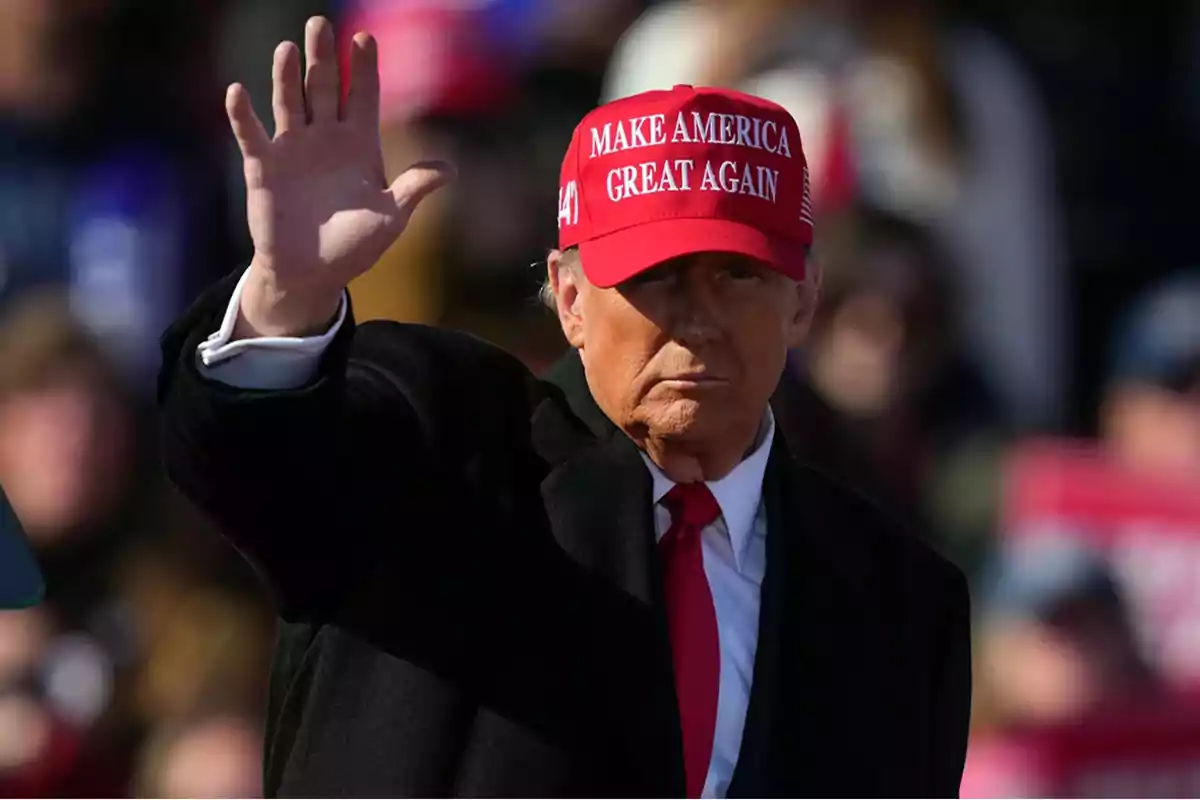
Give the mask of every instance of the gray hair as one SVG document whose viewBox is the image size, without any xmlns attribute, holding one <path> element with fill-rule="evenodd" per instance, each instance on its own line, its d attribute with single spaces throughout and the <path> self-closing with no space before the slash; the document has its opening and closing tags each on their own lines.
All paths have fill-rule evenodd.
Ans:
<svg viewBox="0 0 1200 800">
<path fill-rule="evenodd" d="M 544 275 L 540 284 L 537 297 L 540 304 L 552 311 L 556 310 L 556 298 L 553 286 L 548 275 Z"/>
<path fill-rule="evenodd" d="M 547 272 L 542 277 L 537 296 L 540 303 L 551 311 L 556 311 L 557 307 L 556 297 L 553 285 Z M 577 270 L 580 262 L 578 251 L 575 247 L 563 251 L 560 263 L 560 267 L 573 271 Z M 539 265 L 545 268 L 545 261 Z"/>
</svg>

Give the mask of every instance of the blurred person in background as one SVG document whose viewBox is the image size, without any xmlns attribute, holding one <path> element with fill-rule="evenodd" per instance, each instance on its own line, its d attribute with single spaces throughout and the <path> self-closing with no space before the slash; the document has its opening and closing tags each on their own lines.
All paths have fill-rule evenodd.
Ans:
<svg viewBox="0 0 1200 800">
<path fill-rule="evenodd" d="M 157 335 L 194 289 L 210 277 L 204 270 L 229 258 L 222 220 L 224 196 L 204 120 L 206 110 L 181 103 L 179 87 L 201 81 L 212 12 L 208 3 L 144 3 L 138 0 L 8 0 L 0 4 L 0 303 L 41 285 L 69 291 L 73 313 L 93 331 L 127 379 L 145 390 L 157 365 Z"/>
<path fill-rule="evenodd" d="M 21 611 L 0 611 L 0 796 L 11 797 L 60 796 L 61 785 L 66 783 L 75 766 L 77 739 L 74 729 L 52 713 L 37 690 L 38 670 L 51 636 L 51 624 L 44 609 L 35 608 Z"/>
<path fill-rule="evenodd" d="M 1139 631 L 1124 585 L 1101 553 L 1091 547 L 1086 530 L 1063 530 L 1056 536 L 1005 551 L 992 566 L 980 610 L 971 742 L 961 790 L 962 797 L 1193 797 L 1196 790 L 1195 761 L 1200 752 L 1200 736 L 1195 695 L 1169 683 L 1143 649 L 1144 631 Z"/>
<path fill-rule="evenodd" d="M 654 5 L 626 34 L 614 53 L 604 90 L 607 99 L 680 83 L 733 86 L 778 102 L 794 115 L 807 142 L 813 142 L 812 166 L 818 209 L 831 210 L 859 200 L 927 225 L 953 258 L 966 343 L 995 391 L 1005 420 L 1023 426 L 1050 426 L 1062 422 L 1069 382 L 1067 367 L 1070 327 L 1052 149 L 1045 115 L 1031 81 L 1003 44 L 977 27 L 951 19 L 937 2 L 922 0 L 670 0 Z"/>
<path fill-rule="evenodd" d="M 76 696 L 107 692 L 103 674 L 97 673 L 95 659 L 89 659 L 82 642 L 66 639 L 51 608 L 41 606 L 25 610 L 0 612 L 0 797 L 121 796 L 126 790 L 126 771 L 118 753 L 92 737 L 87 725 L 77 717 L 78 708 L 63 702 L 62 691 Z"/>
<path fill-rule="evenodd" d="M 1100 555 L 1088 548 L 1083 534 L 1066 532 L 1054 539 L 1059 545 L 1042 545 L 1028 550 L 1016 543 L 998 552 L 983 619 L 1003 622 L 1011 618 L 1020 626 L 984 625 L 982 674 L 992 678 L 981 681 L 983 704 L 1002 721 L 1062 718 L 1081 713 L 1101 700 L 1154 685 L 1153 672 L 1137 655 L 1137 633 L 1127 617 L 1125 598 L 1112 571 Z M 1121 469 L 1168 477 L 1195 475 L 1200 468 L 1200 273 L 1187 270 L 1160 283 L 1131 304 L 1113 340 L 1110 369 L 1101 411 L 1101 452 Z"/>
<path fill-rule="evenodd" d="M 64 292 L 39 289 L 10 304 L 0 319 L 0 482 L 51 576 L 57 571 L 56 561 L 82 551 L 85 563 L 94 559 L 94 547 L 104 545 L 102 534 L 131 490 L 138 461 L 135 409 L 113 365 L 89 331 L 76 321 Z M 63 593 L 83 591 L 74 578 L 68 585 L 52 576 L 52 590 L 60 601 Z"/>
<path fill-rule="evenodd" d="M 133 395 L 95 336 L 74 317 L 66 293 L 42 287 L 11 301 L 0 316 L 0 481 L 41 565 L 46 585 L 45 602 L 28 616 L 10 616 L 0 630 L 0 649 L 21 656 L 22 670 L 11 675 L 8 711 L 14 715 L 10 730 L 17 741 L 35 742 L 38 736 L 16 732 L 46 730 L 48 751 L 29 751 L 24 768 L 9 770 L 11 780 L 47 782 L 88 780 L 69 793 L 106 795 L 121 791 L 141 732 L 161 719 L 189 713 L 215 699 L 252 704 L 262 695 L 266 655 L 261 644 L 270 622 L 244 589 L 251 579 L 223 566 L 237 561 L 208 545 L 208 532 L 166 488 L 149 452 Z"/>
<path fill-rule="evenodd" d="M 213 712 L 163 729 L 151 738 L 141 756 L 133 796 L 143 798 L 256 798 L 262 796 L 261 765 L 261 728 L 254 720 L 234 714 L 221 714 Z"/>
<path fill-rule="evenodd" d="M 144 550 L 127 558 L 120 571 L 120 587 L 140 635 L 138 660 L 130 666 L 127 710 L 149 726 L 186 719 L 213 707 L 258 710 L 265 701 L 265 682 L 274 620 L 260 597 L 247 591 L 246 581 L 234 582 L 223 577 L 220 561 L 210 555 L 202 568 L 184 566 L 164 555 Z"/>
<path fill-rule="evenodd" d="M 820 256 L 824 266 L 824 283 L 812 331 L 802 350 L 793 359 L 793 370 L 776 400 L 784 429 L 806 444 L 806 457 L 894 509 L 970 574 L 974 575 L 988 547 L 994 524 L 1000 463 L 1006 437 L 996 397 L 964 346 L 955 282 L 958 275 L 937 239 L 923 225 L 865 205 L 823 216 Z"/>
<path fill-rule="evenodd" d="M 1187 545 L 1195 536 L 1194 522 L 1170 499 L 1200 476 L 1200 275 L 1187 270 L 1160 283 L 1130 304 L 1114 338 L 1100 413 L 1100 439 L 1090 444 L 1062 442 L 1063 453 L 1084 452 L 1087 460 L 1025 479 L 1024 502 L 1040 491 L 1049 505 L 1040 512 L 1019 511 L 1019 501 L 987 575 L 978 631 L 973 739 L 964 782 L 964 796 L 1041 796 L 1066 791 L 1071 796 L 1194 796 L 1193 763 L 1200 750 L 1200 731 L 1194 726 L 1196 697 L 1187 671 L 1194 576 Z M 1092 489 L 1117 480 L 1129 493 Z M 1077 476 L 1062 469 L 1086 470 Z"/>
<path fill-rule="evenodd" d="M 1114 706 L 1147 704 L 1162 697 L 1165 689 L 1149 661 L 1143 655 L 1124 594 L 1112 569 L 1100 555 L 1089 551 L 1084 542 L 1066 538 L 1060 543 L 1038 545 L 1005 554 L 991 567 L 981 604 L 976 722 L 983 727 L 1000 729 L 1059 724 L 1102 712 Z"/>
<path fill-rule="evenodd" d="M 1100 414 L 1102 438 L 1110 454 L 1121 463 L 1136 470 L 1185 474 L 1200 470 L 1200 270 L 1192 270 L 1167 278 L 1143 294 L 1129 309 L 1114 338 L 1113 359 Z"/>
<path fill-rule="evenodd" d="M 90 332 L 74 319 L 66 293 L 47 288 L 30 291 L 9 303 L 0 321 L 0 480 L 40 562 L 46 581 L 46 601 L 36 610 L 41 632 L 28 676 L 36 693 L 22 696 L 28 725 L 45 726 L 54 734 L 53 744 L 70 734 L 70 749 L 83 760 L 104 751 L 111 770 L 104 777 L 119 786 L 120 757 L 108 758 L 108 743 L 87 736 L 110 710 L 116 688 L 114 675 L 129 631 L 106 623 L 117 609 L 113 571 L 128 538 L 131 511 L 137 504 L 139 454 L 134 409 L 119 373 Z M 60 764 L 45 780 L 66 780 L 75 774 Z M 31 642 L 18 634 L 16 642 Z"/>
</svg>

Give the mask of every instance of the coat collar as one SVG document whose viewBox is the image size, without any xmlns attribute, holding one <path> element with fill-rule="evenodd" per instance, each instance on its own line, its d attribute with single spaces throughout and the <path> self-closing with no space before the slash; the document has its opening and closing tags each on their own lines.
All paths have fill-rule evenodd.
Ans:
<svg viewBox="0 0 1200 800">
<path fill-rule="evenodd" d="M 594 438 L 605 439 L 621 434 L 617 427 L 604 413 L 595 402 L 588 385 L 581 358 L 576 349 L 572 348 L 551 367 L 544 377 L 545 382 L 558 390 L 574 415 L 586 428 Z"/>
<path fill-rule="evenodd" d="M 551 394 L 535 409 L 532 422 L 535 449 L 552 467 L 542 483 L 542 494 L 554 533 L 561 546 L 584 566 L 597 570 L 642 602 L 649 603 L 654 599 L 654 580 L 657 570 L 653 524 L 652 478 L 641 463 L 640 450 L 604 415 L 591 396 L 579 357 L 572 351 L 554 366 L 547 378 Z"/>
</svg>

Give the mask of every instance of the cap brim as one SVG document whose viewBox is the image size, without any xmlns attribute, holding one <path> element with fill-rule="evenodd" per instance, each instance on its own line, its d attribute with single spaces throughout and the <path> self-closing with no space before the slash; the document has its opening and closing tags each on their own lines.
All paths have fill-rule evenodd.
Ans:
<svg viewBox="0 0 1200 800">
<path fill-rule="evenodd" d="M 584 272 L 590 283 L 601 288 L 613 287 L 668 260 L 701 252 L 734 253 L 750 257 L 793 279 L 804 279 L 808 245 L 801 241 L 771 236 L 756 228 L 741 223 L 715 219 L 681 219 L 675 218 L 642 224 L 580 243 L 579 250 Z"/>
<path fill-rule="evenodd" d="M 44 584 L 40 570 L 26 540 L 21 524 L 4 494 L 0 490 L 0 609 L 7 610 L 25 608 L 38 604 L 44 596 Z"/>
</svg>

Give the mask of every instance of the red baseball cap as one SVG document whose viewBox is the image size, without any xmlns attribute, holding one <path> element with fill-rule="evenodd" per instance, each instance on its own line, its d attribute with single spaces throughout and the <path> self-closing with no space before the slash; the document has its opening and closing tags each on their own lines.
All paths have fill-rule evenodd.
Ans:
<svg viewBox="0 0 1200 800">
<path fill-rule="evenodd" d="M 664 261 L 687 254 L 710 251 L 748 255 L 797 280 L 804 278 L 807 253 L 813 241 L 813 216 L 808 170 L 796 122 L 785 109 L 769 101 L 731 90 L 677 86 L 671 90 L 650 91 L 606 104 L 589 113 L 576 128 L 562 167 L 558 204 L 559 248 L 578 247 L 587 279 L 599 287 L 612 287 Z"/>
</svg>

